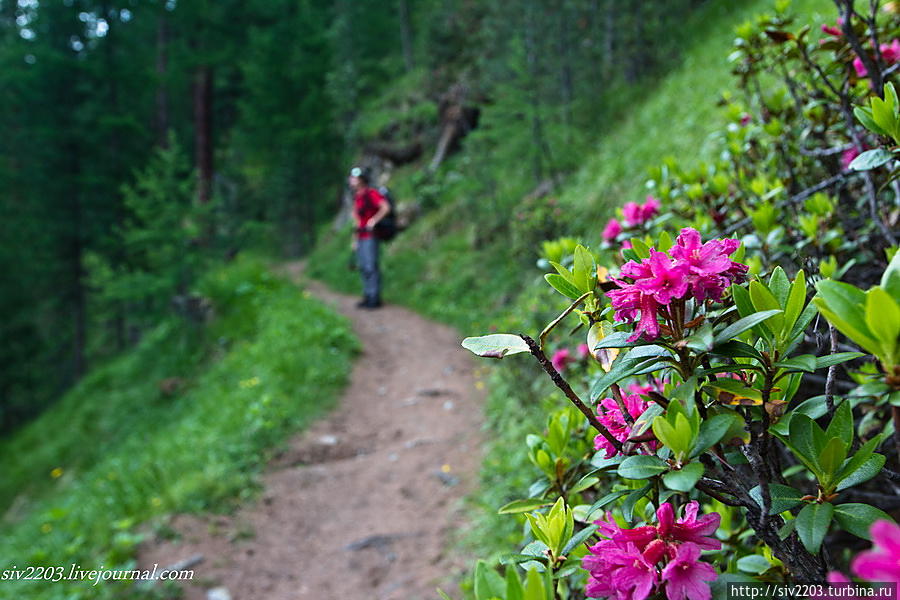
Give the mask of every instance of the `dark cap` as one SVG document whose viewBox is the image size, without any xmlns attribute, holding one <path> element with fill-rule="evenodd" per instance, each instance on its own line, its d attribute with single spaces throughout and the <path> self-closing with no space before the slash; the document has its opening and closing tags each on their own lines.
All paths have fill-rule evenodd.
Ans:
<svg viewBox="0 0 900 600">
<path fill-rule="evenodd" d="M 358 167 L 352 167 L 349 174 L 353 177 L 357 177 L 363 180 L 368 183 L 370 180 L 370 175 L 368 169 L 356 166 Z"/>
</svg>

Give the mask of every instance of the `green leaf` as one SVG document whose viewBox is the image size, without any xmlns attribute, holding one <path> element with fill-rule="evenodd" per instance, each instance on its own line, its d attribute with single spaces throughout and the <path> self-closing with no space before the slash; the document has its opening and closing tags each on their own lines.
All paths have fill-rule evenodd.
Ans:
<svg viewBox="0 0 900 600">
<path fill-rule="evenodd" d="M 571 271 L 564 266 L 556 262 L 550 261 L 550 263 L 558 273 L 561 276 L 573 285 L 577 287 L 576 279 Z"/>
<path fill-rule="evenodd" d="M 751 573 L 759 575 L 765 572 L 771 568 L 772 564 L 763 556 L 754 554 L 742 557 L 737 562 L 737 568 L 742 571 L 747 573 Z"/>
<path fill-rule="evenodd" d="M 875 353 L 878 347 L 875 336 L 869 329 L 865 319 L 865 308 L 866 298 L 864 293 L 856 287 L 846 283 L 827 280 L 823 280 L 816 284 L 818 295 L 813 301 L 826 319 L 845 335 L 868 351 Z"/>
<path fill-rule="evenodd" d="M 833 484 L 833 478 L 838 472 L 846 457 L 848 444 L 838 437 L 831 437 L 816 459 L 822 473 L 823 477 L 821 477 L 823 486 L 829 486 Z"/>
<path fill-rule="evenodd" d="M 790 291 L 790 283 L 782 267 L 778 266 L 773 270 L 768 283 L 768 288 L 776 299 L 781 307 L 785 307 L 787 302 Z"/>
<path fill-rule="evenodd" d="M 506 581 L 506 589 L 505 600 L 524 600 L 524 591 L 521 580 L 514 565 L 509 565 L 506 569 L 505 577 Z"/>
<path fill-rule="evenodd" d="M 750 358 L 762 362 L 762 354 L 752 346 L 744 342 L 736 340 L 732 340 L 721 344 L 717 344 L 712 351 L 713 354 L 731 358 Z"/>
<path fill-rule="evenodd" d="M 585 515 L 589 516 L 596 511 L 623 496 L 632 492 L 634 490 L 628 489 L 620 490 L 608 493 L 591 505 Z"/>
<path fill-rule="evenodd" d="M 796 530 L 804 546 L 810 553 L 817 554 L 820 548 L 831 522 L 834 510 L 833 504 L 828 503 L 813 503 L 805 506 L 796 517 Z"/>
<path fill-rule="evenodd" d="M 887 268 L 882 275 L 880 283 L 880 287 L 884 289 L 893 299 L 900 299 L 900 250 L 894 254 Z"/>
<path fill-rule="evenodd" d="M 574 256 L 573 275 L 575 285 L 584 293 L 591 291 L 594 287 L 594 261 L 592 256 L 588 250 L 582 245 L 578 245 L 575 249 Z"/>
<path fill-rule="evenodd" d="M 834 519 L 841 528 L 857 536 L 867 540 L 871 540 L 870 529 L 872 524 L 878 520 L 885 520 L 893 522 L 893 519 L 883 511 L 875 507 L 862 503 L 846 503 L 834 506 Z"/>
<path fill-rule="evenodd" d="M 745 404 L 758 405 L 762 404 L 762 391 L 748 387 L 739 380 L 731 379 L 718 379 L 713 382 L 705 385 L 702 389 L 718 401 L 720 400 L 728 404 Z M 734 398 L 721 400 L 720 393 L 730 394 Z"/>
<path fill-rule="evenodd" d="M 806 354 L 793 357 L 779 362 L 775 365 L 777 368 L 784 369 L 788 371 L 793 371 L 812 372 L 816 370 L 817 361 L 815 355 Z"/>
<path fill-rule="evenodd" d="M 541 576 L 536 569 L 530 569 L 527 574 L 523 600 L 546 600 L 546 592 L 543 580 Z"/>
<path fill-rule="evenodd" d="M 622 506 L 622 515 L 627 522 L 631 522 L 633 517 L 634 508 L 639 500 L 648 494 L 652 487 L 652 482 L 649 482 L 642 487 L 631 492 L 626 498 Z"/>
<path fill-rule="evenodd" d="M 692 490 L 696 484 L 704 474 L 704 466 L 698 462 L 693 462 L 683 466 L 681 470 L 673 470 L 663 475 L 662 479 L 664 484 L 670 489 L 682 492 L 688 492 Z"/>
<path fill-rule="evenodd" d="M 690 455 L 692 458 L 704 452 L 719 442 L 737 421 L 743 426 L 743 420 L 737 413 L 731 412 L 716 415 L 708 418 L 702 422 L 694 447 Z"/>
<path fill-rule="evenodd" d="M 783 442 L 789 447 L 803 464 L 815 474 L 821 473 L 817 462 L 817 458 L 821 450 L 816 429 L 818 425 L 805 415 L 796 414 L 791 418 L 788 436 L 781 437 Z M 820 437 L 825 437 L 823 432 Z"/>
<path fill-rule="evenodd" d="M 774 515 L 789 510 L 801 503 L 804 494 L 797 490 L 789 486 L 775 483 L 770 483 L 769 487 L 771 504 L 769 514 Z M 762 509 L 763 505 L 763 500 L 760 486 L 756 486 L 750 490 L 749 494 L 757 503 Z"/>
<path fill-rule="evenodd" d="M 774 316 L 783 312 L 780 308 L 776 308 L 754 313 L 742 318 L 728 326 L 715 336 L 715 345 L 717 346 L 746 331 Z"/>
<path fill-rule="evenodd" d="M 627 340 L 632 334 L 632 332 L 624 331 L 615 331 L 605 337 L 595 344 L 594 349 L 621 348 L 629 348 L 644 345 L 648 345 L 648 343 L 641 340 L 630 342 Z"/>
<path fill-rule="evenodd" d="M 875 450 L 881 441 L 881 436 L 876 436 L 864 444 L 851 456 L 847 459 L 838 473 L 835 478 L 835 483 L 838 483 L 856 471 L 871 458 Z"/>
<path fill-rule="evenodd" d="M 487 565 L 483 560 L 479 560 L 476 564 L 474 575 L 474 589 L 476 600 L 490 600 L 493 598 L 502 598 L 505 594 L 505 582 L 496 571 L 487 567 Z"/>
<path fill-rule="evenodd" d="M 841 352 L 816 358 L 816 370 L 840 364 L 866 355 L 859 352 Z"/>
<path fill-rule="evenodd" d="M 858 155 L 849 165 L 849 169 L 855 171 L 865 171 L 877 168 L 891 161 L 894 157 L 892 153 L 882 148 L 877 148 L 872 150 L 868 150 Z"/>
<path fill-rule="evenodd" d="M 648 245 L 640 238 L 631 238 L 632 249 L 639 259 L 644 259 L 649 258 L 650 254 L 650 249 Z"/>
<path fill-rule="evenodd" d="M 568 298 L 575 300 L 579 298 L 582 294 L 577 287 L 562 276 L 554 273 L 555 274 L 545 274 L 544 277 L 547 282 L 557 291 Z"/>
<path fill-rule="evenodd" d="M 713 327 L 705 322 L 696 332 L 684 339 L 683 343 L 688 348 L 700 354 L 710 351 L 714 346 Z"/>
<path fill-rule="evenodd" d="M 483 357 L 502 359 L 504 356 L 530 351 L 526 343 L 520 336 L 511 334 L 492 334 L 487 336 L 471 337 L 465 338 L 462 343 L 462 346 L 477 355 Z"/>
<path fill-rule="evenodd" d="M 779 302 L 768 288 L 758 281 L 754 281 L 749 284 L 750 297 L 756 311 L 778 311 L 764 321 L 763 325 L 769 327 L 773 333 L 779 332 L 783 329 L 784 321 L 783 313 Z"/>
<path fill-rule="evenodd" d="M 836 409 L 835 413 L 825 432 L 826 438 L 839 438 L 847 447 L 851 444 L 854 436 L 852 408 L 849 401 L 844 400 Z"/>
<path fill-rule="evenodd" d="M 552 504 L 548 500 L 537 498 L 530 498 L 526 499 L 515 500 L 504 505 L 498 510 L 498 514 L 513 514 L 531 511 Z"/>
<path fill-rule="evenodd" d="M 578 546 L 591 537 L 592 534 L 598 529 L 597 525 L 592 525 L 587 526 L 571 537 L 562 549 L 560 553 L 562 555 L 566 555 Z"/>
<path fill-rule="evenodd" d="M 806 302 L 806 295 L 807 289 L 804 271 L 799 270 L 791 286 L 787 301 L 785 305 L 785 328 L 788 332 L 792 331 L 803 309 Z"/>
<path fill-rule="evenodd" d="M 900 332 L 900 305 L 884 290 L 879 287 L 872 287 L 866 294 L 866 322 L 870 330 L 881 343 L 882 351 L 879 355 L 892 358 L 895 354 Z"/>
<path fill-rule="evenodd" d="M 730 289 L 731 289 L 732 296 L 740 316 L 745 317 L 749 316 L 756 312 L 752 303 L 749 292 L 745 287 L 738 285 L 732 285 Z"/>
<path fill-rule="evenodd" d="M 849 473 L 836 487 L 836 491 L 840 491 L 867 481 L 880 473 L 885 463 L 885 456 L 880 454 L 874 454 L 855 470 Z"/>
<path fill-rule="evenodd" d="M 853 112 L 862 125 L 867 129 L 879 135 L 890 137 L 890 134 L 881 128 L 875 121 L 873 117 L 871 108 L 867 107 L 856 107 Z"/>
<path fill-rule="evenodd" d="M 599 478 L 595 476 L 585 476 L 574 486 L 569 490 L 570 494 L 578 493 L 592 487 L 599 482 Z"/>
<path fill-rule="evenodd" d="M 617 472 L 620 476 L 629 479 L 646 479 L 665 472 L 668 468 L 665 462 L 655 456 L 643 455 L 628 456 L 618 467 Z"/>
</svg>

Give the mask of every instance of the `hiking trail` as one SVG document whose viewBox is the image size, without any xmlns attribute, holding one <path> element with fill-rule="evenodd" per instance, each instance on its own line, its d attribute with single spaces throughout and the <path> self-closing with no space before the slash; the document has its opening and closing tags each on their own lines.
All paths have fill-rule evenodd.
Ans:
<svg viewBox="0 0 900 600">
<path fill-rule="evenodd" d="M 267 467 L 261 479 L 262 493 L 231 515 L 177 515 L 170 524 L 179 539 L 145 541 L 139 557 L 140 568 L 165 567 L 201 554 L 204 561 L 194 566 L 193 582 L 183 585 L 186 600 L 434 600 L 438 584 L 453 593 L 449 577 L 471 566 L 468 560 L 450 552 L 451 539 L 465 523 L 461 500 L 476 484 L 481 455 L 482 393 L 476 388 L 475 363 L 462 347 L 457 332 L 395 305 L 368 312 L 355 308 L 356 298 L 336 293 L 313 281 L 303 281 L 306 289 L 350 319 L 363 348 L 354 365 L 348 384 L 335 410 L 289 441 Z M 284 270 L 299 281 L 302 263 L 289 263 Z"/>
</svg>

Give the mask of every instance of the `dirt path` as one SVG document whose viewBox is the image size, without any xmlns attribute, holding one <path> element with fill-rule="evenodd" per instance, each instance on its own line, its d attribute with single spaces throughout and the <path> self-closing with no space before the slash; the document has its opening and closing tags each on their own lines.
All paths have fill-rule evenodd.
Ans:
<svg viewBox="0 0 900 600">
<path fill-rule="evenodd" d="M 167 565 L 200 554 L 205 560 L 194 568 L 194 583 L 185 587 L 185 599 L 226 598 L 233 600 L 412 600 L 437 598 L 435 585 L 447 583 L 445 576 L 471 566 L 468 560 L 448 554 L 448 542 L 463 523 L 460 500 L 474 485 L 480 457 L 481 394 L 476 391 L 472 360 L 461 347 L 457 333 L 400 307 L 388 306 L 374 312 L 355 309 L 356 298 L 338 295 L 311 281 L 306 288 L 350 318 L 364 348 L 353 369 L 350 384 L 333 414 L 290 442 L 287 450 L 273 461 L 262 480 L 264 488 L 259 501 L 230 516 L 178 516 L 171 523 L 181 539 L 150 542 L 140 555 L 140 565 Z M 300 266 L 292 264 L 288 269 L 297 276 Z"/>
</svg>

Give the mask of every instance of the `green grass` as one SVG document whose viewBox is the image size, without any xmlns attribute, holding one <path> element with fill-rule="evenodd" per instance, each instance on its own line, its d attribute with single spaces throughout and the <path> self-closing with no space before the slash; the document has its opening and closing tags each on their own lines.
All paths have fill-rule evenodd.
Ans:
<svg viewBox="0 0 900 600">
<path fill-rule="evenodd" d="M 772 9 L 771 0 L 706 2 L 674 35 L 681 36 L 683 49 L 667 72 L 637 88 L 627 89 L 606 101 L 608 115 L 589 132 L 593 139 L 579 169 L 565 178 L 553 204 L 546 199 L 531 203 L 522 201 L 532 185 L 522 179 L 528 167 L 508 158 L 513 148 L 493 148 L 485 152 L 477 130 L 429 186 L 418 188 L 426 206 L 435 208 L 387 247 L 383 264 L 388 299 L 455 326 L 462 336 L 481 334 L 496 326 L 502 331 L 537 332 L 558 305 L 534 265 L 542 238 L 574 234 L 590 244 L 599 239 L 601 228 L 619 205 L 644 198 L 648 168 L 659 165 L 666 156 L 708 158 L 715 149 L 709 138 L 727 122 L 717 103 L 721 93 L 734 86 L 728 60 L 736 26 Z M 496 507 L 524 495 L 535 472 L 521 449 L 526 432 L 542 428 L 550 388 L 524 358 L 514 357 L 492 370 L 485 410 L 489 434 L 479 490 L 471 499 L 475 521 L 466 550 L 477 557 L 512 551 L 520 525 L 513 517 L 495 515 Z M 321 243 L 310 258 L 311 274 L 347 291 L 359 290 L 358 274 L 346 269 L 348 235 Z M 801 25 L 833 22 L 836 14 L 831 0 L 794 0 L 792 10 Z M 491 121 L 490 110 L 484 112 L 481 128 L 496 129 L 489 134 L 493 140 L 520 139 L 520 132 L 495 130 L 508 125 Z M 394 190 L 412 190 L 418 176 L 408 167 L 390 182 Z M 496 187 L 484 186 L 485 164 L 489 165 Z"/>
<path fill-rule="evenodd" d="M 216 317 L 208 327 L 189 327 L 176 319 L 162 323 L 133 351 L 98 368 L 42 416 L 0 446 L 0 502 L 9 515 L 0 527 L 0 571 L 7 566 L 79 564 L 86 568 L 129 567 L 145 526 L 172 512 L 224 510 L 255 493 L 255 478 L 270 449 L 332 407 L 345 381 L 358 345 L 346 320 L 272 272 L 260 261 L 244 259 L 210 274 L 199 288 L 212 301 Z M 117 598 L 113 585 L 93 587 L 86 583 L 15 584 L 0 581 L 0 598 Z M 170 396 L 160 391 L 160 380 L 181 377 L 180 389 Z"/>
</svg>

